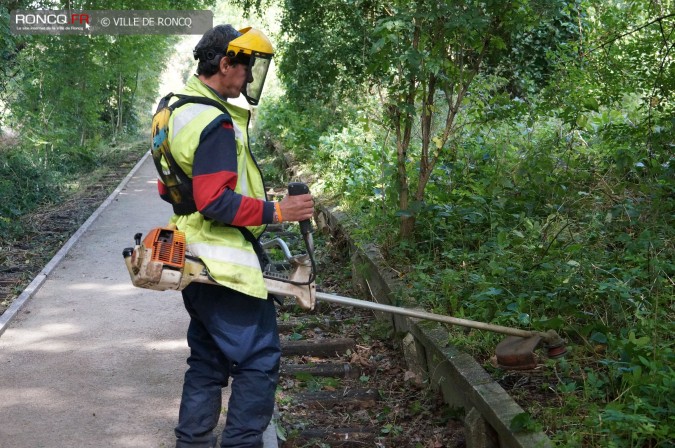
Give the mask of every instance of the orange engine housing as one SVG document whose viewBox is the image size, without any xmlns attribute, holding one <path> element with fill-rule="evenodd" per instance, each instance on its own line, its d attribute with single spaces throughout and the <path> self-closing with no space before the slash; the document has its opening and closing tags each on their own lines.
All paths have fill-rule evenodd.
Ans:
<svg viewBox="0 0 675 448">
<path fill-rule="evenodd" d="M 151 260 L 162 263 L 166 266 L 178 269 L 182 269 L 185 263 L 186 241 L 184 232 L 170 228 L 155 228 L 148 233 L 143 242 L 144 246 L 152 251 L 152 255 Z"/>
</svg>

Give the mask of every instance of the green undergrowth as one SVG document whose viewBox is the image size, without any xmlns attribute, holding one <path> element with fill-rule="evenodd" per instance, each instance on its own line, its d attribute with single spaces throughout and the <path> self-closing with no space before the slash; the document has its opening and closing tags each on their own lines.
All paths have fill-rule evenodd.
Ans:
<svg viewBox="0 0 675 448">
<path fill-rule="evenodd" d="M 99 142 L 83 147 L 74 147 L 58 148 L 46 143 L 24 142 L 20 144 L 0 143 L 0 231 L 3 239 L 7 241 L 20 238 L 24 234 L 21 219 L 40 207 L 61 203 L 81 191 L 97 179 L 118 168 L 124 162 L 128 162 L 130 157 L 136 159 L 148 149 L 147 145 L 139 144 L 140 136 L 130 136 L 124 140 L 119 140 L 115 143 Z"/>
<path fill-rule="evenodd" d="M 261 132 L 276 140 L 318 178 L 311 186 L 313 193 L 347 213 L 351 236 L 362 243 L 376 243 L 402 282 L 401 299 L 411 298 L 431 311 L 521 328 L 540 330 L 555 329 L 568 340 L 568 356 L 562 361 L 544 366 L 553 375 L 546 391 L 554 396 L 549 409 L 536 402 L 530 411 L 558 446 L 665 447 L 675 438 L 675 418 L 673 414 L 673 315 L 675 185 L 672 159 L 646 150 L 642 137 L 616 119 L 618 112 L 589 113 L 582 126 L 570 127 L 551 117 L 531 117 L 465 128 L 455 158 L 441 161 L 434 172 L 423 202 L 413 204 L 410 211 L 417 217 L 414 241 L 397 240 L 399 210 L 396 205 L 395 174 L 395 143 L 392 136 L 380 128 L 368 103 L 354 109 L 305 104 L 299 112 L 280 102 L 266 106 L 260 113 Z M 453 339 L 481 359 L 487 359 L 501 337 L 490 334 L 452 330 Z M 661 136 L 665 148 L 671 145 L 667 136 Z"/>
</svg>

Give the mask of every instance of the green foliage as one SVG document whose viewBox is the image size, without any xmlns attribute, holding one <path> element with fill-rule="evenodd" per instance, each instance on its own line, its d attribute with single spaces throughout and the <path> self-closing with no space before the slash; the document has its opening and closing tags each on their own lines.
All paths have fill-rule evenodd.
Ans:
<svg viewBox="0 0 675 448">
<path fill-rule="evenodd" d="M 557 108 L 556 114 L 572 127 L 584 128 L 591 117 L 597 114 L 626 111 L 626 103 L 633 103 L 641 113 L 606 125 L 603 130 L 616 137 L 620 134 L 634 141 L 632 157 L 654 159 L 660 164 L 667 163 L 672 152 L 672 120 L 675 65 L 672 56 L 675 25 L 672 1 L 656 4 L 649 2 L 590 2 L 581 2 L 584 9 L 583 32 L 584 38 L 570 47 L 551 53 L 551 57 L 557 60 L 556 82 L 544 89 L 544 101 L 539 104 L 547 112 Z"/>
<path fill-rule="evenodd" d="M 0 235 L 7 241 L 24 233 L 22 217 L 42 205 L 57 203 L 86 185 L 85 177 L 89 177 L 96 171 L 105 170 L 112 166 L 116 166 L 127 159 L 130 153 L 137 152 L 140 157 L 138 147 L 123 142 L 113 147 L 103 143 L 94 146 L 82 147 L 76 146 L 61 150 L 41 142 L 43 144 L 10 146 L 0 146 L 0 195 L 3 199 L 0 205 Z"/>
<path fill-rule="evenodd" d="M 532 432 L 541 430 L 541 426 L 532 418 L 530 414 L 523 412 L 513 417 L 510 423 L 510 430 L 517 432 Z"/>
<path fill-rule="evenodd" d="M 406 287 L 400 293 L 435 311 L 525 328 L 556 329 L 569 340 L 570 356 L 550 367 L 552 389 L 559 399 L 560 408 L 518 416 L 513 429 L 529 430 L 544 426 L 560 446 L 663 447 L 675 438 L 672 430 L 674 247 L 673 97 L 674 83 L 672 2 L 633 1 L 393 2 L 334 0 L 325 3 L 282 1 L 280 68 L 287 95 L 260 107 L 258 122 L 264 135 L 274 138 L 319 176 L 311 188 L 346 211 L 357 239 L 378 244 Z M 85 148 L 109 135 L 134 129 L 154 92 L 154 75 L 162 64 L 169 40 L 128 37 L 57 38 L 49 35 L 20 39 L 6 32 L 6 11 L 0 10 L 0 56 L 2 63 L 0 99 L 11 111 L 4 120 L 22 133 L 22 150 L 0 152 L 0 192 L 2 196 L 0 230 L 6 231 L 33 203 L 59 200 L 69 178 L 110 160 Z M 415 217 L 414 241 L 397 241 L 395 221 Z M 462 340 L 480 347 L 494 346 L 494 336 L 461 335 Z M 309 387 L 323 387 L 309 377 Z M 398 430 L 393 422 L 382 431 Z M 409 188 L 409 201 L 400 199 Z"/>
<path fill-rule="evenodd" d="M 309 2 L 302 0 L 286 0 L 282 11 L 280 26 L 286 38 L 281 41 L 279 70 L 289 99 L 298 105 L 319 97 L 324 103 L 357 92 L 362 83 L 368 56 L 368 29 L 373 6 L 369 2 L 350 0 L 335 0 L 319 2 Z"/>
<path fill-rule="evenodd" d="M 444 156 L 455 162 L 466 101 L 472 93 L 472 84 L 477 77 L 498 65 L 497 61 L 507 53 L 507 44 L 516 35 L 524 33 L 540 21 L 537 11 L 542 17 L 549 6 L 548 2 L 523 2 L 516 9 L 512 4 L 500 2 L 473 3 L 401 2 L 389 8 L 391 13 L 377 21 L 374 33 L 376 41 L 371 50 L 373 57 L 369 67 L 371 75 L 384 88 L 385 116 L 395 135 L 397 168 L 396 183 L 401 220 L 400 237 L 408 239 L 412 237 L 418 205 L 425 199 L 428 183 L 437 164 Z M 420 125 L 419 149 L 411 140 L 414 125 L 419 119 Z M 420 161 L 412 167 L 407 163 L 411 155 Z M 416 184 L 414 191 L 410 193 L 410 184 Z"/>
<path fill-rule="evenodd" d="M 57 35 L 12 36 L 7 29 L 8 11 L 3 8 L 0 12 L 0 56 L 9 64 L 2 64 L 3 71 L 0 75 L 0 87 L 4 87 L 5 93 L 0 99 L 8 112 L 3 123 L 23 138 L 45 141 L 59 149 L 76 145 L 82 146 L 87 142 L 95 143 L 101 137 L 117 138 L 126 132 L 135 132 L 156 96 L 157 78 L 169 54 L 169 49 L 175 40 L 173 36 Z M 135 9 L 195 9 L 212 2 L 206 0 L 185 0 L 177 1 L 163 0 L 158 2 L 138 1 L 133 4 Z M 105 9 L 128 9 L 127 1 L 109 1 L 101 5 Z M 16 2 L 11 8 L 37 8 L 41 2 Z M 50 2 L 48 8 L 63 8 L 70 5 Z M 91 9 L 97 9 L 95 2 L 87 5 Z"/>
<path fill-rule="evenodd" d="M 0 152 L 0 194 L 4 200 L 0 203 L 0 232 L 6 235 L 8 231 L 13 229 L 18 230 L 16 219 L 39 203 L 46 201 L 54 201 L 59 197 L 60 189 L 54 188 L 57 178 L 43 163 L 37 163 L 29 153 L 22 151 Z"/>
<path fill-rule="evenodd" d="M 34 36 L 34 44 L 20 52 L 19 60 L 22 70 L 15 79 L 16 99 L 10 106 L 12 114 L 10 124 L 18 133 L 29 133 L 56 146 L 82 145 L 86 141 L 104 134 L 113 137 L 129 126 L 134 127 L 136 118 L 134 107 L 148 110 L 157 86 L 146 81 L 139 93 L 139 84 L 151 74 L 156 75 L 161 67 L 161 61 L 153 61 L 153 53 L 157 51 L 164 53 L 168 49 L 169 39 L 153 36 L 141 39 L 137 36 Z"/>
<path fill-rule="evenodd" d="M 505 112 L 503 103 L 490 103 L 490 94 L 504 85 L 500 77 L 488 76 L 477 79 L 470 102 L 465 105 L 466 119 L 456 157 L 441 157 L 430 179 L 425 199 L 412 204 L 418 217 L 417 243 L 398 242 L 391 236 L 398 211 L 393 184 L 396 168 L 391 162 L 392 140 L 383 123 L 377 101 L 362 101 L 344 114 L 309 105 L 307 116 L 286 102 L 277 103 L 260 119 L 288 150 L 299 156 L 319 177 L 311 189 L 338 202 L 353 224 L 351 234 L 365 242 L 379 244 L 407 287 L 401 293 L 438 312 L 525 328 L 555 329 L 566 336 L 571 346 L 569 359 L 550 368 L 558 371 L 556 392 L 564 406 L 515 422 L 523 431 L 547 426 L 560 446 L 661 446 L 673 436 L 668 414 L 673 405 L 667 390 L 672 387 L 672 338 L 675 237 L 671 222 L 675 211 L 672 163 L 656 163 L 642 156 L 641 147 L 645 134 L 628 124 L 645 118 L 639 100 L 624 103 L 624 108 L 606 108 L 585 112 L 588 120 L 583 127 L 571 127 L 555 115 L 536 115 L 526 107 L 517 113 Z M 496 339 L 487 335 L 479 342 L 472 334 L 473 344 L 494 346 Z M 492 113 L 491 122 L 479 119 Z"/>
<path fill-rule="evenodd" d="M 517 30 L 507 37 L 505 54 L 494 60 L 487 60 L 486 73 L 496 74 L 509 80 L 504 90 L 514 97 L 535 99 L 539 89 L 546 87 L 553 81 L 557 65 L 552 55 L 557 51 L 574 52 L 577 48 L 579 41 L 583 39 L 583 29 L 586 25 L 587 17 L 580 1 L 551 1 L 534 5 L 532 9 L 533 15 L 539 18 L 533 26 Z"/>
<path fill-rule="evenodd" d="M 306 372 L 300 372 L 295 374 L 295 379 L 300 386 L 304 387 L 311 392 L 315 392 L 324 389 L 333 390 L 341 386 L 340 379 L 332 377 L 318 377 Z"/>
<path fill-rule="evenodd" d="M 150 105 L 156 96 L 157 81 L 175 38 L 170 36 L 56 35 L 15 36 L 9 32 L 9 11 L 16 9 L 67 9 L 75 6 L 68 2 L 14 0 L 0 5 L 0 125 L 9 130 L 9 138 L 0 140 L 0 194 L 3 200 L 0 206 L 0 230 L 4 232 L 20 232 L 18 217 L 41 204 L 58 201 L 68 190 L 69 182 L 107 163 L 116 163 L 115 144 L 123 140 L 126 134 L 134 134 L 148 125 Z M 214 2 L 208 0 L 135 1 L 133 7 L 137 9 L 197 9 Z M 87 9 L 129 9 L 129 1 L 114 0 L 103 2 L 87 2 Z"/>
<path fill-rule="evenodd" d="M 313 153 L 316 149 L 318 140 L 322 134 L 328 134 L 345 124 L 349 115 L 348 105 L 342 104 L 332 104 L 328 106 L 322 103 L 309 101 L 297 108 L 284 97 L 277 99 L 271 99 L 260 106 L 257 123 L 263 137 L 267 136 L 277 141 L 282 142 L 297 151 L 298 155 L 307 156 Z"/>
</svg>

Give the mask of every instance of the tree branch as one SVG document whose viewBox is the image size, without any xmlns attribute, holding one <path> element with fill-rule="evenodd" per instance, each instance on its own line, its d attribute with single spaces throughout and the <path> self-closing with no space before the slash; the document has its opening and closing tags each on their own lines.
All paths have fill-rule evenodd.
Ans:
<svg viewBox="0 0 675 448">
<path fill-rule="evenodd" d="M 624 37 L 635 33 L 655 23 L 659 23 L 663 20 L 668 18 L 675 17 L 675 13 L 663 15 L 649 21 L 638 27 L 628 31 L 620 34 L 604 42 L 597 46 L 590 49 L 582 54 L 582 56 L 586 56 L 593 52 L 606 46 Z"/>
</svg>

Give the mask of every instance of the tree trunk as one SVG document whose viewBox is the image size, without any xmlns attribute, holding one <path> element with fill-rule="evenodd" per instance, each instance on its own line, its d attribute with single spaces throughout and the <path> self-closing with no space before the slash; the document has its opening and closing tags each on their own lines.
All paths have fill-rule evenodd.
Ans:
<svg viewBox="0 0 675 448">
<path fill-rule="evenodd" d="M 404 240 L 409 240 L 412 236 L 414 228 L 414 217 L 408 214 L 410 191 L 406 166 L 407 158 L 407 153 L 409 148 L 412 128 L 412 118 L 408 113 L 398 111 L 396 119 L 397 149 L 397 187 L 399 195 L 399 210 L 404 213 L 400 218 L 400 224 L 399 237 Z M 401 128 L 401 122 L 403 122 L 403 131 Z"/>
<path fill-rule="evenodd" d="M 412 240 L 414 234 L 416 219 L 414 215 L 405 215 L 407 216 L 402 216 L 400 220 L 399 233 L 402 240 L 408 240 L 408 241 Z"/>
<path fill-rule="evenodd" d="M 129 109 L 133 111 L 133 108 L 135 97 L 136 92 L 138 87 L 139 73 L 140 69 L 138 67 L 136 72 L 135 79 L 134 88 L 131 94 L 131 95 L 129 103 Z M 129 116 L 130 115 L 127 115 L 127 121 Z"/>
<path fill-rule="evenodd" d="M 121 73 L 119 73 L 118 82 L 118 94 L 117 103 L 118 103 L 116 127 L 115 132 L 115 138 L 120 132 L 121 134 L 123 119 L 123 78 Z"/>
<path fill-rule="evenodd" d="M 86 133 L 88 126 L 87 120 L 81 120 L 80 127 L 81 125 L 80 136 L 80 146 L 83 147 L 85 143 L 86 139 Z M 81 98 L 87 98 L 87 81 L 86 77 L 82 83 L 81 94 Z M 80 104 L 84 104 L 82 103 L 78 104 L 78 109 L 80 109 Z M 83 110 L 86 110 L 86 107 L 82 107 Z M 80 116 L 80 111 L 76 114 Z"/>
<path fill-rule="evenodd" d="M 415 200 L 420 201 L 424 200 L 424 192 L 428 181 L 435 165 L 435 161 L 440 150 L 440 147 L 436 152 L 436 156 L 430 155 L 430 148 L 432 128 L 432 121 L 434 113 L 434 103 L 436 87 L 436 77 L 432 73 L 429 77 L 422 99 L 421 128 L 422 144 L 420 162 L 418 187 L 415 196 Z"/>
<path fill-rule="evenodd" d="M 405 164 L 407 156 L 407 148 L 399 138 L 397 144 L 397 178 L 399 198 L 399 210 L 404 212 L 408 210 L 409 204 L 409 188 L 406 168 Z M 414 220 L 411 228 L 409 217 L 410 216 L 402 215 L 400 219 L 400 228 L 399 235 L 401 239 L 410 239 L 414 225 Z M 397 134 L 400 134 L 400 126 L 397 126 Z"/>
<path fill-rule="evenodd" d="M 406 164 L 408 151 L 412 134 L 413 118 L 410 112 L 411 108 L 414 108 L 415 100 L 415 95 L 418 79 L 412 77 L 408 82 L 408 90 L 403 101 L 401 106 L 396 107 L 395 120 L 397 143 L 397 178 L 399 194 L 399 208 L 403 213 L 400 218 L 399 237 L 403 240 L 408 240 L 412 239 L 415 225 L 415 218 L 409 211 L 409 185 Z M 416 25 L 413 37 L 412 48 L 417 48 L 419 44 L 420 30 Z"/>
</svg>

